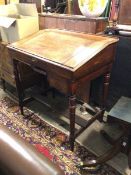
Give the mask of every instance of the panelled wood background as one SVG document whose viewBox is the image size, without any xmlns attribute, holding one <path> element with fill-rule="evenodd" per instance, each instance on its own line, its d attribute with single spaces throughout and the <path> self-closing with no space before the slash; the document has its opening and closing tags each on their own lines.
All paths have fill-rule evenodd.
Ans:
<svg viewBox="0 0 131 175">
<path fill-rule="evenodd" d="M 65 29 L 71 31 L 81 32 L 88 33 L 96 33 L 103 32 L 105 29 L 107 25 L 107 18 L 86 18 L 83 16 L 76 15 L 52 14 L 49 15 L 45 13 L 41 14 L 39 14 L 39 17 L 40 29 L 49 29 L 49 28 Z"/>
<path fill-rule="evenodd" d="M 131 0 L 120 0 L 120 6 L 118 18 L 118 23 L 121 24 L 131 25 Z"/>
</svg>

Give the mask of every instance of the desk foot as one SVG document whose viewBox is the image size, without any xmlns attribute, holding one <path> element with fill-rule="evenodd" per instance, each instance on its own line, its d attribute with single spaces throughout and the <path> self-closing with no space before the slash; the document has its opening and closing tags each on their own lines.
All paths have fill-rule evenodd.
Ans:
<svg viewBox="0 0 131 175">
<path fill-rule="evenodd" d="M 70 123 L 70 138 L 69 139 L 71 151 L 75 150 L 74 149 L 75 135 L 75 115 L 76 103 L 76 99 L 75 95 L 71 95 L 73 96 L 70 96 L 69 101 L 69 109 Z"/>
<path fill-rule="evenodd" d="M 75 139 L 70 137 L 69 141 L 70 143 L 70 149 L 73 153 L 74 149 L 74 145 Z"/>
<path fill-rule="evenodd" d="M 20 106 L 20 109 L 21 115 L 24 115 L 24 112 L 23 107 Z"/>
</svg>

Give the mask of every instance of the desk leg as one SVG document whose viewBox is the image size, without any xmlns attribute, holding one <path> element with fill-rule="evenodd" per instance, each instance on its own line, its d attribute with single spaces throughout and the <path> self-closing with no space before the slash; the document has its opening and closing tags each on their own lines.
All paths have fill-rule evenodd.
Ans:
<svg viewBox="0 0 131 175">
<path fill-rule="evenodd" d="M 75 116 L 76 102 L 76 95 L 75 97 L 76 91 L 76 86 L 75 85 L 71 85 L 71 96 L 69 98 L 69 110 L 70 124 L 70 138 L 69 136 L 70 147 L 73 152 L 74 149 L 75 135 Z"/>
<path fill-rule="evenodd" d="M 13 60 L 14 72 L 16 84 L 16 87 L 18 95 L 19 105 L 22 116 L 24 114 L 23 109 L 23 99 L 24 95 L 22 85 L 20 79 L 20 77 L 18 69 L 18 61 L 17 60 Z"/>
<path fill-rule="evenodd" d="M 76 101 L 75 103 L 76 99 L 75 96 L 70 96 L 69 101 L 69 109 L 70 123 L 70 138 L 69 138 L 71 150 L 73 151 L 74 149 L 75 135 L 75 113 L 76 103 L 75 105 Z"/>
<path fill-rule="evenodd" d="M 105 74 L 104 77 L 104 81 L 103 94 L 102 104 L 102 108 L 105 108 L 106 104 L 106 102 L 108 94 L 109 85 L 110 79 L 110 73 L 109 72 Z"/>
</svg>

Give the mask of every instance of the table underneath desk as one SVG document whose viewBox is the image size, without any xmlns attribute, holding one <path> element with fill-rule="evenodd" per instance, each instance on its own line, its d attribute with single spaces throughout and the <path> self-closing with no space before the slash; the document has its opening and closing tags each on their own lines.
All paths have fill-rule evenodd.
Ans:
<svg viewBox="0 0 131 175">
<path fill-rule="evenodd" d="M 50 85 L 64 93 L 69 95 L 69 106 L 70 128 L 70 140 L 71 150 L 75 149 L 74 148 L 74 144 L 75 138 L 79 136 L 88 126 L 103 115 L 103 109 L 99 111 L 88 121 L 86 126 L 75 133 L 75 119 L 76 97 L 76 92 L 79 87 L 82 88 L 82 83 L 92 80 L 104 74 L 104 82 L 103 103 L 102 107 L 104 108 L 105 103 L 108 90 L 111 69 L 115 53 L 116 44 L 118 40 L 114 38 L 111 38 L 99 36 L 70 32 L 53 29 L 48 29 L 38 32 L 38 33 L 23 40 L 17 42 L 8 46 L 10 54 L 13 60 L 14 65 L 14 69 L 18 94 L 19 98 L 19 106 L 23 115 L 23 92 L 18 63 L 22 62 L 28 65 L 33 69 L 38 72 L 45 75 Z"/>
</svg>

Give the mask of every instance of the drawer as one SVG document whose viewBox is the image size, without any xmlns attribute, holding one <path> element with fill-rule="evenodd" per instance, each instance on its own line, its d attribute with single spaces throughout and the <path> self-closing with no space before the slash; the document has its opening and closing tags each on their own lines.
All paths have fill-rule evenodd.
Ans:
<svg viewBox="0 0 131 175">
<path fill-rule="evenodd" d="M 10 57 L 15 59 L 28 65 L 32 67 L 32 66 L 37 64 L 38 60 L 39 59 L 32 57 L 34 56 L 23 54 L 24 53 L 20 53 L 14 50 L 9 50 Z"/>
</svg>

